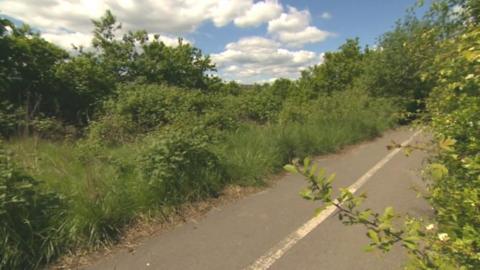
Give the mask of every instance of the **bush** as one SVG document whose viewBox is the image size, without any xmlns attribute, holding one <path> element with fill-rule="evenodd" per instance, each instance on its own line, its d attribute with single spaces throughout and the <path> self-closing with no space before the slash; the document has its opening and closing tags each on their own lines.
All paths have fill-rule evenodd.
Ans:
<svg viewBox="0 0 480 270">
<path fill-rule="evenodd" d="M 128 84 L 123 86 L 118 89 L 118 96 L 106 102 L 104 106 L 104 113 L 93 125 L 90 129 L 90 137 L 99 141 L 110 143 L 129 142 L 134 137 L 138 135 L 153 131 L 161 127 L 191 118 L 202 116 L 207 112 L 208 108 L 214 108 L 216 105 L 216 100 L 199 91 L 193 90 L 187 90 L 169 86 L 159 85 Z"/>
<path fill-rule="evenodd" d="M 438 84 L 432 91 L 427 101 L 427 108 L 433 135 L 438 144 L 437 154 L 433 159 L 427 170 L 430 177 L 429 188 L 430 194 L 428 198 L 436 212 L 435 220 L 438 224 L 438 232 L 448 236 L 447 241 L 440 241 L 434 236 L 429 239 L 425 239 L 432 263 L 431 269 L 480 269 L 480 261 L 480 187 L 480 77 L 478 72 L 479 68 L 480 50 L 478 46 L 480 38 L 479 26 L 469 25 L 465 32 L 454 39 L 446 41 L 441 44 L 442 53 L 436 57 L 433 72 L 429 70 L 425 72 L 426 79 L 437 78 Z M 414 258 L 412 265 L 422 265 L 422 258 Z"/>
<path fill-rule="evenodd" d="M 246 119 L 254 121 L 260 123 L 265 123 L 269 121 L 275 121 L 278 113 L 280 111 L 283 101 L 280 96 L 274 95 L 270 89 L 265 87 L 265 89 L 254 89 L 247 92 L 242 96 L 242 102 L 240 106 L 241 116 Z"/>
<path fill-rule="evenodd" d="M 150 201 L 149 205 L 177 205 L 180 203 L 188 201 L 194 201 L 207 196 L 216 196 L 224 185 L 225 176 L 219 160 L 215 154 L 208 149 L 208 145 L 209 137 L 203 133 L 200 129 L 193 128 L 189 130 L 179 130 L 173 129 L 149 136 L 145 147 L 139 159 L 139 168 L 142 179 L 146 182 L 150 196 Z"/>
</svg>

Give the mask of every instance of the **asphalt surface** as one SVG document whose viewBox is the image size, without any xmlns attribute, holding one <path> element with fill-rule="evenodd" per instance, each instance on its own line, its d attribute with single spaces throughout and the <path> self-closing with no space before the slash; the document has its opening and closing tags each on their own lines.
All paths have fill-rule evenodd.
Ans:
<svg viewBox="0 0 480 270">
<path fill-rule="evenodd" d="M 177 228 L 146 239 L 136 248 L 135 252 L 119 251 L 83 269 L 153 269 L 182 270 L 195 269 L 206 270 L 223 269 L 246 269 L 313 217 L 314 211 L 319 205 L 302 199 L 298 194 L 307 183 L 299 176 L 287 174 L 266 190 L 212 210 L 202 219 L 196 222 L 189 222 Z M 271 269 L 401 269 L 407 258 L 401 248 L 394 248 L 389 254 L 367 253 L 362 250 L 368 242 L 364 229 L 360 226 L 348 226 L 342 225 L 335 214 L 328 218 L 300 240 L 271 265 Z M 396 155 L 373 175 L 358 191 L 368 193 L 368 197 L 363 206 L 379 211 L 388 206 L 393 206 L 397 212 L 418 216 L 426 216 L 430 214 L 430 208 L 424 200 L 418 197 L 414 188 L 423 189 L 423 183 L 418 175 L 425 155 L 416 151 L 408 157 L 400 153 Z M 351 147 L 341 153 L 320 157 L 316 162 L 330 173 L 336 173 L 335 187 L 348 187 L 373 167 L 390 152 L 385 148 L 391 141 L 402 142 L 411 137 L 415 132 L 405 129 L 388 132 L 381 138 Z M 415 138 L 413 142 L 425 140 L 421 134 Z"/>
</svg>

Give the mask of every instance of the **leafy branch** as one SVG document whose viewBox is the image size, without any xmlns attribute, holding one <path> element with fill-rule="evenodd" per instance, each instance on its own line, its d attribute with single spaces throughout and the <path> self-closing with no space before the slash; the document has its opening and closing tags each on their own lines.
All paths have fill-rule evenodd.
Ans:
<svg viewBox="0 0 480 270">
<path fill-rule="evenodd" d="M 426 237 L 429 231 L 433 229 L 432 225 L 426 227 L 422 226 L 421 221 L 411 218 L 407 218 L 402 229 L 395 228 L 394 221 L 398 216 L 392 207 L 387 207 L 382 214 L 376 213 L 370 208 L 359 210 L 359 207 L 366 198 L 366 194 L 362 194 L 357 196 L 353 194 L 352 188 L 340 188 L 338 196 L 333 196 L 333 188 L 332 183 L 335 178 L 335 174 L 326 175 L 325 170 L 318 168 L 317 164 L 312 164 L 311 159 L 306 158 L 301 166 L 298 161 L 285 165 L 284 169 L 289 172 L 302 175 L 307 179 L 308 187 L 299 193 L 304 199 L 323 202 L 323 206 L 317 209 L 315 213 L 319 214 L 326 208 L 330 206 L 334 206 L 338 212 L 338 216 L 344 225 L 353 225 L 357 224 L 362 225 L 367 229 L 366 235 L 371 241 L 366 248 L 367 252 L 377 249 L 383 252 L 388 252 L 395 244 L 399 243 L 402 247 L 406 248 L 408 252 L 418 258 L 425 268 L 430 268 L 434 265 L 427 250 L 420 240 Z"/>
</svg>

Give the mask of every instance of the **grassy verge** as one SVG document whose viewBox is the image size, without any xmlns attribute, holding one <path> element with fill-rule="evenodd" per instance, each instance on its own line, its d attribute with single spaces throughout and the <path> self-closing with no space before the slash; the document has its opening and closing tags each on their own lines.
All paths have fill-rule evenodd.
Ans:
<svg viewBox="0 0 480 270">
<path fill-rule="evenodd" d="M 243 123 L 239 128 L 232 131 L 223 131 L 213 139 L 206 131 L 196 128 L 169 128 L 154 132 L 135 141 L 119 146 L 107 146 L 90 141 L 64 142 L 55 142 L 31 138 L 16 139 L 8 142 L 5 148 L 12 153 L 11 170 L 22 173 L 40 181 L 29 193 L 34 194 L 49 194 L 58 199 L 44 202 L 53 210 L 37 232 L 35 227 L 26 227 L 28 234 L 23 233 L 16 235 L 20 238 L 30 235 L 29 243 L 21 246 L 10 236 L 17 231 L 5 232 L 4 255 L 1 266 L 34 268 L 52 260 L 70 250 L 81 248 L 93 248 L 115 242 L 126 227 L 141 216 L 158 217 L 167 217 L 181 205 L 219 195 L 227 185 L 257 186 L 265 184 L 264 179 L 277 171 L 292 158 L 333 152 L 346 145 L 374 137 L 392 125 L 391 113 L 382 106 L 351 106 L 326 113 L 329 109 L 316 103 L 310 115 L 301 122 L 295 121 L 263 125 Z M 15 220 L 3 226 L 14 228 L 23 222 Z M 15 217 L 15 208 L 6 214 Z M 25 221 L 31 217 L 31 213 L 26 213 Z M 30 252 L 31 247 L 35 247 L 34 252 Z"/>
</svg>

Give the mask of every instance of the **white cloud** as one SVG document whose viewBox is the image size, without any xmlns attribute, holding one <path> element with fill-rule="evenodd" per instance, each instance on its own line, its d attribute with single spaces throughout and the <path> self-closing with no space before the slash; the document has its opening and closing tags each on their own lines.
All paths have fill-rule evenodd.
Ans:
<svg viewBox="0 0 480 270">
<path fill-rule="evenodd" d="M 232 21 L 236 18 L 240 16 L 252 7 L 253 3 L 252 0 L 239 0 L 235 1 L 229 0 L 220 0 L 216 6 L 211 10 L 211 14 L 212 20 L 217 27 L 221 27 L 226 25 Z"/>
<path fill-rule="evenodd" d="M 73 48 L 73 45 L 78 47 L 81 46 L 85 48 L 90 46 L 92 35 L 90 34 L 85 34 L 78 32 L 56 31 L 50 32 L 42 33 L 42 37 L 49 41 L 58 45 L 63 48 L 68 50 Z"/>
<path fill-rule="evenodd" d="M 158 40 L 162 42 L 166 45 L 169 46 L 174 47 L 178 46 L 178 43 L 179 41 L 177 37 L 175 37 L 164 35 L 156 35 L 158 36 Z M 157 34 L 149 33 L 148 36 L 149 41 L 153 41 L 155 39 L 155 35 Z M 191 41 L 187 39 L 183 39 L 182 42 L 184 44 L 192 44 L 192 41 Z"/>
<path fill-rule="evenodd" d="M 95 18 L 101 16 L 107 7 L 103 1 L 80 1 L 76 2 L 70 1 L 40 0 L 25 0 L 21 1 L 11 0 L 5 0 L 0 2 L 0 9 L 3 13 L 23 21 L 37 28 L 44 29 L 57 29 L 64 28 L 74 32 L 81 32 L 85 33 L 91 31 L 91 23 L 89 18 Z"/>
<path fill-rule="evenodd" d="M 281 44 L 273 40 L 256 36 L 239 39 L 237 42 L 227 44 L 224 51 L 220 53 L 211 55 L 213 60 L 217 65 L 220 74 L 224 79 L 236 80 L 245 83 L 260 82 L 282 77 L 287 78 L 295 78 L 300 75 L 300 71 L 309 66 L 321 63 L 322 59 L 322 55 L 311 51 L 301 50 L 290 50 L 282 48 Z"/>
<path fill-rule="evenodd" d="M 282 12 L 282 5 L 275 0 L 266 0 L 255 3 L 251 0 L 163 0 L 159 1 L 147 0 L 83 0 L 77 1 L 55 0 L 1 0 L 0 5 L 0 12 L 24 21 L 39 29 L 53 29 L 61 27 L 74 32 L 86 33 L 91 31 L 91 18 L 98 18 L 104 14 L 105 10 L 110 9 L 126 27 L 144 29 L 150 32 L 158 32 L 174 34 L 192 32 L 202 23 L 211 20 L 216 26 L 221 27 L 235 20 L 237 25 L 244 27 L 256 25 L 277 17 Z"/>
<path fill-rule="evenodd" d="M 203 23 L 210 20 L 218 27 L 222 27 L 233 21 L 239 27 L 257 26 L 279 16 L 283 9 L 281 4 L 276 0 L 265 0 L 258 2 L 251 0 L 164 0 L 159 1 L 151 0 L 81 0 L 77 1 L 57 0 L 1 0 L 0 9 L 2 13 L 23 21 L 40 30 L 48 39 L 68 48 L 72 42 L 83 45 L 87 43 L 85 39 L 91 35 L 92 28 L 91 19 L 96 19 L 103 15 L 106 9 L 110 9 L 126 29 L 144 29 L 150 33 L 158 33 L 170 35 L 182 35 L 193 31 Z"/>
<path fill-rule="evenodd" d="M 242 27 L 246 27 L 257 26 L 263 23 L 273 19 L 279 16 L 283 9 L 280 3 L 276 0 L 267 0 L 259 2 L 252 5 L 242 16 L 235 18 L 234 22 L 236 26 Z"/>
<path fill-rule="evenodd" d="M 287 13 L 283 13 L 277 18 L 268 22 L 268 31 L 274 38 L 283 43 L 293 47 L 300 47 L 308 43 L 313 43 L 320 42 L 333 35 L 332 33 L 322 30 L 310 25 L 311 21 L 311 16 L 309 10 L 302 10 L 300 11 L 293 7 L 289 6 Z"/>
<path fill-rule="evenodd" d="M 282 31 L 277 33 L 276 36 L 280 41 L 293 47 L 298 47 L 302 46 L 307 43 L 312 43 L 321 42 L 334 34 L 324 31 L 312 26 L 310 26 L 298 32 L 292 32 Z"/>
<path fill-rule="evenodd" d="M 277 18 L 268 22 L 268 31 L 274 33 L 274 32 L 287 31 L 291 32 L 304 29 L 309 25 L 310 21 L 310 14 L 307 10 L 299 11 L 293 7 L 288 6 L 288 13 L 283 13 Z"/>
<path fill-rule="evenodd" d="M 145 0 L 135 1 L 133 6 L 129 8 L 124 8 L 114 0 L 103 0 L 125 25 L 130 28 L 139 28 L 147 30 L 149 32 L 160 32 L 173 34 L 190 32 L 195 30 L 201 23 L 212 18 L 211 12 L 217 5 L 218 1 L 208 0 L 196 1 L 198 0 L 171 0 L 153 1 Z"/>
<path fill-rule="evenodd" d="M 327 20 L 332 18 L 332 15 L 328 12 L 322 12 L 324 13 L 320 14 L 320 18 Z"/>
<path fill-rule="evenodd" d="M 308 43 L 321 42 L 333 34 L 312 25 L 310 11 L 288 7 L 286 12 L 279 0 L 115 0 L 79 0 L 75 1 L 63 0 L 0 0 L 0 12 L 23 21 L 40 30 L 45 38 L 70 50 L 72 44 L 88 47 L 91 41 L 92 29 L 91 19 L 96 19 L 103 15 L 106 9 L 110 9 L 126 30 L 144 29 L 149 33 L 159 33 L 161 41 L 172 46 L 177 44 L 177 36 L 181 36 L 196 30 L 202 23 L 211 22 L 219 28 L 231 23 L 239 27 L 253 27 L 268 22 L 268 38 L 258 37 L 248 37 L 226 45 L 223 52 L 211 55 L 213 59 L 218 65 L 220 73 L 227 79 L 235 79 L 247 82 L 266 80 L 279 77 L 296 78 L 302 68 L 321 62 L 322 56 L 312 51 L 287 49 L 285 47 L 300 47 Z"/>
<path fill-rule="evenodd" d="M 92 26 L 91 19 L 97 19 L 102 16 L 107 9 L 111 10 L 126 29 L 144 29 L 151 33 L 160 33 L 168 36 L 179 35 L 193 30 L 205 20 L 211 19 L 220 25 L 233 20 L 237 14 L 228 9 L 222 9 L 225 1 L 207 0 L 198 1 L 194 0 L 164 0 L 160 1 L 140 0 L 87 0 L 75 1 L 53 0 L 2 0 L 0 4 L 0 9 L 2 13 L 23 21 L 40 30 L 44 38 L 66 48 L 71 48 L 71 44 L 89 46 L 91 39 Z M 252 6 L 251 0 L 236 0 L 229 4 L 232 9 Z M 166 44 L 174 44 L 165 37 L 164 40 Z"/>
</svg>

